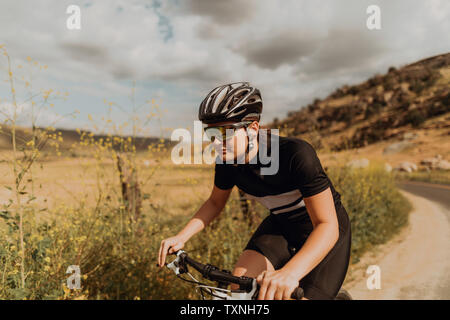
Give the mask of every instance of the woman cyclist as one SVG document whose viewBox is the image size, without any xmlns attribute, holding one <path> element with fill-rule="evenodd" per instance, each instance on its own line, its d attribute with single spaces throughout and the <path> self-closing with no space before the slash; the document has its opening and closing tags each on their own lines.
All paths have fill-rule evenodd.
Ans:
<svg viewBox="0 0 450 320">
<path fill-rule="evenodd" d="M 258 201 L 270 210 L 269 216 L 264 219 L 251 238 L 234 267 L 233 275 L 254 277 L 260 285 L 258 299 L 289 299 L 294 289 L 300 285 L 304 289 L 305 299 L 334 299 L 343 283 L 349 263 L 351 240 L 350 222 L 347 213 L 340 200 L 340 196 L 325 173 L 313 147 L 302 139 L 278 136 L 278 154 L 271 154 L 271 160 L 277 155 L 278 169 L 275 174 L 263 175 L 261 169 L 268 165 L 260 157 L 259 148 L 261 143 L 258 138 L 260 115 L 262 111 L 262 100 L 259 90 L 253 87 L 247 81 L 220 86 L 212 90 L 201 103 L 199 110 L 199 119 L 206 125 L 205 129 L 206 133 L 214 131 L 224 134 L 215 137 L 214 142 L 220 152 L 218 157 L 222 162 L 216 161 L 214 185 L 210 196 L 184 228 L 176 235 L 162 241 L 159 251 L 158 264 L 164 266 L 166 255 L 182 249 L 187 241 L 219 215 L 225 205 L 234 186 L 245 192 L 247 197 Z M 271 153 L 271 139 L 267 138 L 266 149 Z M 232 164 L 226 163 L 240 158 L 245 160 Z M 244 150 L 239 151 L 237 146 L 243 142 Z"/>
</svg>

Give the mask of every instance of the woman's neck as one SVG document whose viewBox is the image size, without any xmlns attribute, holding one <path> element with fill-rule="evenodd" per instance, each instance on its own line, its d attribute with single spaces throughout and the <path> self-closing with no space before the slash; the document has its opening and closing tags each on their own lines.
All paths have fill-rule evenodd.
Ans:
<svg viewBox="0 0 450 320">
<path fill-rule="evenodd" d="M 257 139 L 255 139 L 254 146 L 251 148 L 249 148 L 249 152 L 246 154 L 245 161 L 246 164 L 256 164 L 257 162 L 257 157 L 259 146 Z"/>
</svg>

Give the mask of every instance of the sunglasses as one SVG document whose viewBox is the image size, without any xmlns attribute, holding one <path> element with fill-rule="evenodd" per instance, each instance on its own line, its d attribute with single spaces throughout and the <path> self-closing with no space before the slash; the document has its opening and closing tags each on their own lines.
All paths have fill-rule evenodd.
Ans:
<svg viewBox="0 0 450 320">
<path fill-rule="evenodd" d="M 240 122 L 238 123 L 222 126 L 206 127 L 205 126 L 204 131 L 208 138 L 212 141 L 213 143 L 216 138 L 220 141 L 225 141 L 230 139 L 234 137 L 236 133 L 236 130 L 241 128 L 243 127 L 247 127 L 252 122 Z M 227 130 L 229 131 L 227 136 Z"/>
</svg>

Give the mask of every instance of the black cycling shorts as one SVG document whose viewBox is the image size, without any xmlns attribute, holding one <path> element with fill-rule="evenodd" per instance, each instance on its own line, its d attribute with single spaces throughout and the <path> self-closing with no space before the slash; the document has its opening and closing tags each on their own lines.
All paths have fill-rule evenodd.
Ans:
<svg viewBox="0 0 450 320">
<path fill-rule="evenodd" d="M 306 211 L 292 214 L 286 213 L 276 215 L 272 214 L 265 218 L 253 235 L 246 246 L 245 250 L 254 250 L 264 255 L 272 264 L 276 270 L 282 268 L 290 259 L 302 246 L 314 228 Z M 340 204 L 336 209 L 338 217 L 339 227 L 339 236 L 338 240 L 334 246 L 321 262 L 308 274 L 304 278 L 300 280 L 300 287 L 303 288 L 306 298 L 313 300 L 323 300 L 334 299 L 341 287 L 346 275 L 349 263 L 351 244 L 351 231 L 349 219 L 344 207 Z"/>
</svg>

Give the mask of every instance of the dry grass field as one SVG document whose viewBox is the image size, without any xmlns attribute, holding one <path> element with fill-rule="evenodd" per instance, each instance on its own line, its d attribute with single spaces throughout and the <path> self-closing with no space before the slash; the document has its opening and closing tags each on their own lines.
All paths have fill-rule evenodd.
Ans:
<svg viewBox="0 0 450 320">
<path fill-rule="evenodd" d="M 52 209 L 60 203 L 73 206 L 79 204 L 81 200 L 88 206 L 94 205 L 100 189 L 108 189 L 108 193 L 120 195 L 119 177 L 115 165 L 112 160 L 104 160 L 99 164 L 95 158 L 82 158 L 78 159 L 61 157 L 60 159 L 55 159 L 38 163 L 33 171 L 34 191 L 36 198 L 33 202 L 36 206 L 42 207 L 44 205 Z M 175 165 L 168 159 L 162 159 L 158 162 L 149 160 L 145 155 L 138 155 L 137 159 L 139 164 L 138 177 L 143 184 L 141 193 L 150 195 L 149 202 L 154 206 L 160 207 L 169 214 L 179 214 L 186 213 L 186 208 L 207 198 L 212 187 L 213 171 L 212 166 L 204 165 Z M 5 163 L 0 163 L 0 185 L 13 185 L 14 176 L 10 167 Z M 4 202 L 13 196 L 13 191 L 2 187 L 0 191 L 0 199 Z M 101 167 L 101 173 L 98 172 Z"/>
</svg>

